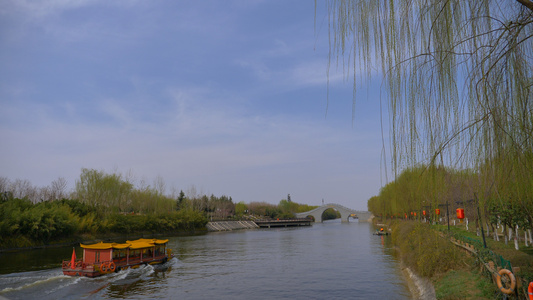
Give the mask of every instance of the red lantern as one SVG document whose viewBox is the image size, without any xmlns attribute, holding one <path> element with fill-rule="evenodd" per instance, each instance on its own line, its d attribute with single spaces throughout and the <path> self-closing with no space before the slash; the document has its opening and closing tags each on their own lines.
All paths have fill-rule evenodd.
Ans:
<svg viewBox="0 0 533 300">
<path fill-rule="evenodd" d="M 414 212 L 414 216 L 416 217 L 416 212 Z"/>
<path fill-rule="evenodd" d="M 413 212 L 411 212 L 411 215 L 413 215 Z"/>
<path fill-rule="evenodd" d="M 435 211 L 436 215 L 440 215 L 440 209 L 435 209 Z"/>
<path fill-rule="evenodd" d="M 426 216 L 426 212 L 427 211 L 423 210 L 423 215 Z"/>
<path fill-rule="evenodd" d="M 461 222 L 462 222 L 464 218 L 464 209 L 460 208 L 459 208 L 457 209 L 456 210 L 457 217 L 460 221 Z"/>
</svg>

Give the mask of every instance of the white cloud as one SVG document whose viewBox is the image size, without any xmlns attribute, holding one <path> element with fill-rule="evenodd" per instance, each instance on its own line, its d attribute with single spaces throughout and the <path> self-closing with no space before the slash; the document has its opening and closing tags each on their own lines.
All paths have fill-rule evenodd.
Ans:
<svg viewBox="0 0 533 300">
<path fill-rule="evenodd" d="M 59 13 L 69 9 L 82 7 L 92 3 L 99 2 L 94 0 L 43 0 L 39 1 L 27 0 L 8 0 L 3 6 L 3 10 L 0 10 L 4 15 L 10 14 L 14 14 L 32 19 L 39 18 L 53 14 Z"/>
</svg>

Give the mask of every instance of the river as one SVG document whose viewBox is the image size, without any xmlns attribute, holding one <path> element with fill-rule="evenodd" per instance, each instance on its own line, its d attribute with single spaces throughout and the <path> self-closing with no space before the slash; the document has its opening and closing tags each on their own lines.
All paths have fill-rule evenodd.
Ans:
<svg viewBox="0 0 533 300">
<path fill-rule="evenodd" d="M 398 261 L 393 255 L 388 236 L 375 236 L 372 224 L 355 222 L 345 223 L 336 220 L 307 227 L 245 230 L 228 232 L 217 232 L 191 236 L 170 237 L 168 247 L 172 249 L 176 257 L 163 265 L 144 267 L 122 271 L 93 279 L 63 276 L 60 267 L 61 260 L 70 258 L 72 247 L 33 250 L 16 253 L 0 253 L 0 298 L 15 299 L 151 299 L 155 298 L 166 299 L 411 299 L 411 295 L 402 274 Z M 82 249 L 76 247 L 79 257 Z"/>
</svg>

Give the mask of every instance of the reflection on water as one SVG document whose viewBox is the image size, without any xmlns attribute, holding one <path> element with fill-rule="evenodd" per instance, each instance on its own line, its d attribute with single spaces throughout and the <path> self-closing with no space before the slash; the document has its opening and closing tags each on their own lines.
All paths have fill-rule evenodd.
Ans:
<svg viewBox="0 0 533 300">
<path fill-rule="evenodd" d="M 61 260 L 70 256 L 72 247 L 1 254 L 0 296 L 16 299 L 56 299 L 60 298 L 87 299 L 115 298 L 136 299 L 154 298 L 173 299 L 237 299 L 248 298 L 261 299 L 354 298 L 409 299 L 410 295 L 401 275 L 397 261 L 392 255 L 388 237 L 371 235 L 374 230 L 370 224 L 328 222 L 310 227 L 249 230 L 170 238 L 169 246 L 177 256 L 165 264 L 125 270 L 93 279 L 63 276 L 59 267 Z"/>
<path fill-rule="evenodd" d="M 61 266 L 61 261 L 64 259 L 69 259 L 72 255 L 72 247 L 54 247 L 52 248 L 48 248 L 11 252 L 0 252 L 0 274 L 5 274 L 19 272 L 42 270 L 54 268 Z M 77 257 L 81 257 L 82 251 L 80 247 L 76 247 L 76 253 Z"/>
</svg>

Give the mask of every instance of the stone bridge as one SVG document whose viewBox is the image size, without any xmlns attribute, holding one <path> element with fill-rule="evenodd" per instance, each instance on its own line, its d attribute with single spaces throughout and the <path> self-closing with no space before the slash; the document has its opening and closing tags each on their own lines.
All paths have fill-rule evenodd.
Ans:
<svg viewBox="0 0 533 300">
<path fill-rule="evenodd" d="M 331 204 L 327 204 L 306 212 L 299 213 L 295 213 L 295 218 L 305 218 L 309 216 L 313 216 L 316 223 L 317 222 L 322 222 L 322 215 L 325 210 L 332 208 L 338 211 L 341 215 L 341 222 L 349 222 L 347 219 L 353 215 L 354 218 L 358 218 L 359 222 L 370 222 L 373 217 L 372 213 L 367 211 L 358 211 L 342 206 L 338 204 Z"/>
</svg>

